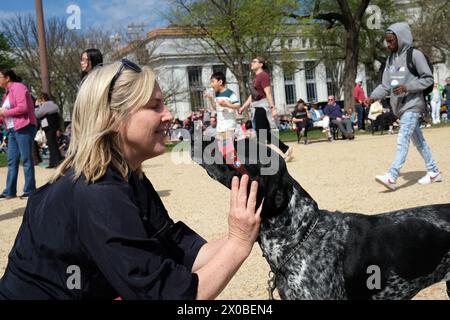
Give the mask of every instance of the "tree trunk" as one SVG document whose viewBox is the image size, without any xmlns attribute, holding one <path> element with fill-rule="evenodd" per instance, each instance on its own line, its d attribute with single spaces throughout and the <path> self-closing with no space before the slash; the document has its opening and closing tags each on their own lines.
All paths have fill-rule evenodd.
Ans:
<svg viewBox="0 0 450 320">
<path fill-rule="evenodd" d="M 239 64 L 236 69 L 237 71 L 235 75 L 237 79 L 239 87 L 239 93 L 241 105 L 243 105 L 248 97 L 248 90 L 246 82 L 245 84 L 245 79 L 244 70 L 241 62 Z M 245 120 L 249 118 L 248 113 L 247 111 L 247 113 L 244 117 Z"/>
<path fill-rule="evenodd" d="M 359 42 L 358 35 L 359 33 L 356 27 L 350 27 L 347 34 L 346 45 L 346 54 L 344 70 L 344 77 L 343 81 L 344 85 L 344 106 L 346 110 L 350 106 L 354 107 L 355 102 L 353 94 L 357 72 L 359 53 Z"/>
</svg>

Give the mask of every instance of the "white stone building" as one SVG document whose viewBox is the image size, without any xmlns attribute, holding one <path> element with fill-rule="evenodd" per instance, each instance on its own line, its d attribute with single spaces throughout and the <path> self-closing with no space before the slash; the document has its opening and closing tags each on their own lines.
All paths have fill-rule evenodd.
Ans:
<svg viewBox="0 0 450 320">
<path fill-rule="evenodd" d="M 230 71 L 226 69 L 215 56 L 198 43 L 198 40 L 187 37 L 185 32 L 177 28 L 164 28 L 150 31 L 147 36 L 146 45 L 151 57 L 149 64 L 156 72 L 163 91 L 174 93 L 167 103 L 176 118 L 185 119 L 190 113 L 205 105 L 207 102 L 202 93 L 209 87 L 210 78 L 213 72 L 219 71 L 226 72 L 227 86 L 239 95 L 239 87 L 236 79 Z M 308 57 L 308 50 L 311 50 L 311 45 L 308 39 L 295 38 L 291 44 L 296 50 L 295 57 L 300 63 L 298 67 L 299 71 L 289 75 L 285 74 L 280 66 L 274 65 L 271 72 L 274 100 L 280 114 L 285 114 L 289 112 L 300 98 L 306 101 L 326 101 L 327 97 L 331 92 L 330 78 L 326 77 L 326 67 L 322 64 L 318 65 Z M 133 47 L 124 47 L 115 57 L 127 57 L 131 59 L 135 58 Z M 360 69 L 360 76 L 364 79 L 364 70 Z"/>
</svg>

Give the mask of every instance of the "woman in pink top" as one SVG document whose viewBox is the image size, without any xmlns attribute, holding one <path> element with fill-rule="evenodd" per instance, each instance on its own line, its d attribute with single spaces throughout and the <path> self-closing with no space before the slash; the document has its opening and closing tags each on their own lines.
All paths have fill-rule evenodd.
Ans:
<svg viewBox="0 0 450 320">
<path fill-rule="evenodd" d="M 6 187 L 0 196 L 0 200 L 8 199 L 16 197 L 19 160 L 23 162 L 25 181 L 22 198 L 27 198 L 29 194 L 36 189 L 34 165 L 32 154 L 32 146 L 36 131 L 37 123 L 34 111 L 34 105 L 30 94 L 26 86 L 21 83 L 21 79 L 11 70 L 0 70 L 0 86 L 6 90 L 0 105 L 0 122 L 4 122 L 7 130 L 8 146 L 7 154 L 8 168 Z"/>
</svg>

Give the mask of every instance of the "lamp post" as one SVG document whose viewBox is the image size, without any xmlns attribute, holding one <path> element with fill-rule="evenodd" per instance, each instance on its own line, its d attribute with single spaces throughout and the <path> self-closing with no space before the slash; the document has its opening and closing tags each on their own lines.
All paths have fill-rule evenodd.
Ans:
<svg viewBox="0 0 450 320">
<path fill-rule="evenodd" d="M 44 16 L 43 11 L 42 0 L 35 0 L 35 2 L 37 21 L 38 38 L 39 46 L 40 68 L 40 73 L 42 85 L 43 92 L 50 94 L 50 88 L 48 67 L 46 46 L 45 31 Z"/>
</svg>

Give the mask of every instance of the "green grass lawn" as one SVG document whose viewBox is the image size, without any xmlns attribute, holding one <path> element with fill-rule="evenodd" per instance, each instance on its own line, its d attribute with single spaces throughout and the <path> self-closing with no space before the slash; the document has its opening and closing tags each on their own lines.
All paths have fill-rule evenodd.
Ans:
<svg viewBox="0 0 450 320">
<path fill-rule="evenodd" d="M 322 132 L 322 128 L 318 128 L 313 130 L 308 131 L 308 141 L 322 139 L 326 140 L 326 134 Z M 280 140 L 284 142 L 295 142 L 297 141 L 297 137 L 296 132 L 295 132 L 291 130 L 288 131 L 280 132 L 279 137 L 280 135 Z M 303 141 L 303 136 L 301 139 L 302 143 Z"/>
</svg>

